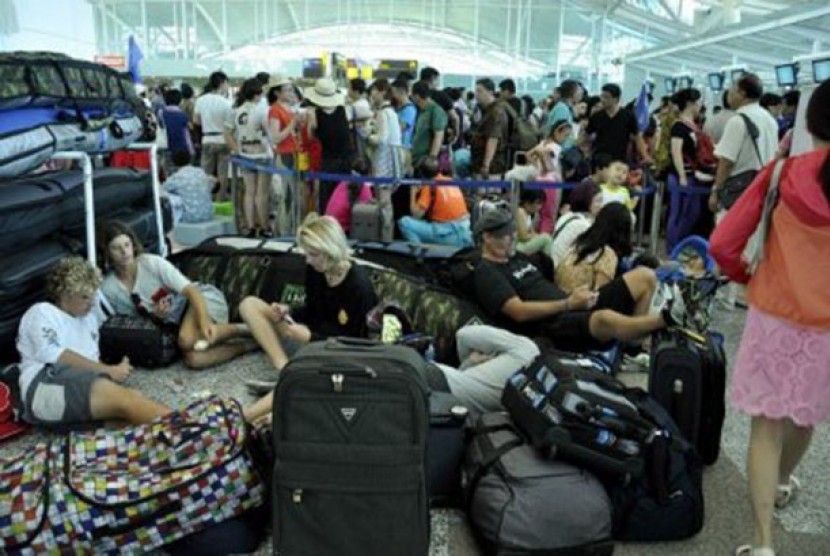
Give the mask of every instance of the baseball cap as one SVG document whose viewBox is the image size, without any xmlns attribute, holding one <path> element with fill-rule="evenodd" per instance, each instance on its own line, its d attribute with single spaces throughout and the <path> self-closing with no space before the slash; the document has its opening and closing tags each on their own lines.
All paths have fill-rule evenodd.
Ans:
<svg viewBox="0 0 830 556">
<path fill-rule="evenodd" d="M 516 231 L 516 227 L 512 212 L 507 206 L 499 206 L 486 211 L 479 219 L 476 223 L 474 230 L 476 234 L 487 232 L 497 236 L 502 236 L 511 234 Z"/>
</svg>

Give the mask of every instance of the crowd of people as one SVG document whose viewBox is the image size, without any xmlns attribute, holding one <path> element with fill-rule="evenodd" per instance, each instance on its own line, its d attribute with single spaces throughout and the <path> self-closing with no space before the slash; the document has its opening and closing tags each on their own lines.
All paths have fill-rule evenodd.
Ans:
<svg viewBox="0 0 830 556">
<path fill-rule="evenodd" d="M 669 249 L 717 217 L 711 252 L 734 283 L 749 283 L 749 314 L 733 377 L 731 401 L 753 417 L 748 468 L 757 535 L 739 555 L 772 555 L 772 510 L 789 503 L 800 483 L 791 475 L 809 445 L 814 426 L 830 419 L 830 386 L 825 368 L 830 352 L 830 306 L 820 281 L 830 256 L 830 81 L 814 91 L 807 112 L 807 127 L 816 142 L 813 152 L 789 157 L 797 96 L 788 92 L 782 101 L 765 94 L 759 77 L 744 73 L 724 95 L 722 108 L 706 118 L 699 90 L 685 89 L 664 100 L 642 130 L 632 106 L 622 106 L 620 87 L 607 83 L 598 97 L 587 96 L 580 82 L 566 81 L 538 105 L 517 96 L 514 82 L 479 79 L 473 93 L 437 89 L 438 71 L 426 67 L 414 83 L 404 74 L 392 82 L 352 80 L 345 95 L 326 77 L 301 92 L 291 80 L 262 74 L 242 82 L 234 102 L 227 98 L 229 79 L 219 71 L 211 75 L 206 90 L 196 98 L 191 87 L 150 92 L 152 107 L 166 131 L 170 173 L 166 190 L 181 197 L 184 213 L 204 212 L 204 201 L 187 197 L 196 186 L 220 201 L 229 195 L 227 164 L 231 154 L 287 168 L 397 178 L 413 175 L 424 183 L 410 188 L 391 182 L 372 188 L 383 215 L 383 238 L 399 233 L 408 241 L 480 247 L 481 255 L 471 277 L 471 294 L 493 325 L 458 330 L 460 369 L 440 365 L 436 388 L 450 390 L 475 410 L 499 410 L 499 392 L 512 372 L 539 354 L 532 338 L 543 337 L 570 351 L 604 350 L 616 342 L 638 342 L 659 330 L 684 323 L 685 304 L 648 266 L 622 264 L 631 254 L 636 194 L 644 173 L 666 180 L 671 196 L 666 235 Z M 349 257 L 348 208 L 364 195 L 361 184 L 324 182 L 289 188 L 283 201 L 308 213 L 298 225 L 296 238 L 306 257 L 306 306 L 299 311 L 255 297 L 244 298 L 238 310 L 244 322 L 229 324 L 227 300 L 215 287 L 192 283 L 165 259 L 143 252 L 131 229 L 110 222 L 98 236 L 100 270 L 75 257 L 59 263 L 49 278 L 51 300 L 31 307 L 20 324 L 21 386 L 27 420 L 46 425 L 113 419 L 143 423 L 170 410 L 121 385 L 132 370 L 127 359 L 114 366 L 100 364 L 97 340 L 105 306 L 121 314 L 149 314 L 176 326 L 185 363 L 194 369 L 212 366 L 261 347 L 276 377 L 300 345 L 330 336 L 366 336 L 366 316 L 379 302 L 366 272 Z M 556 190 L 522 189 L 518 214 L 498 203 L 469 222 L 481 196 L 441 182 L 453 176 L 489 180 L 512 175 L 528 181 L 577 182 L 574 189 L 561 197 Z M 270 172 L 243 168 L 245 236 L 269 237 L 273 232 Z M 759 220 L 776 159 L 785 160 L 765 258 L 751 275 L 741 254 Z M 273 400 L 267 395 L 244 410 L 250 422 L 267 421 Z M 347 210 L 336 217 L 323 215 L 338 198 Z M 532 129 L 533 148 L 519 148 L 526 129 Z M 538 256 L 552 261 L 553 273 L 547 273 Z M 737 286 L 726 302 L 739 303 Z M 199 155 L 201 170 L 190 164 Z"/>
</svg>

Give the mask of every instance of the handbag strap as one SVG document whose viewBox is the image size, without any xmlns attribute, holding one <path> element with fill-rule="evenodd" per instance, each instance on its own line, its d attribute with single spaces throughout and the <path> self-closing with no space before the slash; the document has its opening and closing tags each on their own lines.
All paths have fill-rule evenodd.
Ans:
<svg viewBox="0 0 830 556">
<path fill-rule="evenodd" d="M 749 270 L 753 275 L 763 257 L 763 245 L 766 243 L 769 227 L 771 223 L 772 215 L 779 198 L 779 187 L 781 174 L 785 163 L 785 159 L 779 159 L 775 164 L 770 183 L 766 192 L 760 221 L 757 229 L 759 245 L 756 251 L 749 262 Z"/>
<path fill-rule="evenodd" d="M 757 126 L 751 120 L 746 114 L 741 113 L 739 114 L 744 121 L 747 133 L 751 140 L 759 162 L 760 166 L 763 167 L 764 163 L 759 148 L 757 140 L 759 133 Z"/>
</svg>

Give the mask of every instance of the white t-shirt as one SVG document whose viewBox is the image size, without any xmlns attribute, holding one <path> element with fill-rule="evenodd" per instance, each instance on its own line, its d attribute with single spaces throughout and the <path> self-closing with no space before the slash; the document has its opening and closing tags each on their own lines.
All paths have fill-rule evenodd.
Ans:
<svg viewBox="0 0 830 556">
<path fill-rule="evenodd" d="M 224 136 L 225 124 L 229 117 L 229 113 L 232 112 L 232 105 L 230 101 L 224 97 L 216 93 L 209 93 L 199 97 L 196 101 L 194 109 L 194 113 L 200 116 L 203 138 L 202 140 L 203 144 L 225 144 Z"/>
<path fill-rule="evenodd" d="M 551 257 L 554 263 L 554 268 L 558 267 L 573 246 L 578 236 L 579 236 L 591 227 L 591 220 L 589 216 L 583 213 L 571 213 L 559 218 L 556 223 L 554 230 L 551 251 Z"/>
<path fill-rule="evenodd" d="M 373 115 L 373 112 L 367 98 L 361 97 L 352 103 L 349 108 L 349 118 L 351 122 L 371 119 Z"/>
<path fill-rule="evenodd" d="M 72 316 L 50 302 L 40 302 L 29 308 L 23 316 L 18 329 L 17 348 L 21 358 L 20 369 L 20 381 L 21 395 L 25 398 L 29 386 L 40 370 L 47 364 L 55 364 L 66 348 L 96 363 L 99 359 L 99 329 L 106 319 L 106 315 L 101 307 L 102 299 L 99 291 L 91 309 L 86 315 L 78 317 Z"/>
<path fill-rule="evenodd" d="M 268 112 L 261 109 L 260 105 L 248 101 L 230 112 L 224 126 L 233 132 L 242 156 L 254 159 L 263 159 L 272 157 L 268 129 Z"/>
<path fill-rule="evenodd" d="M 737 114 L 727 121 L 722 136 L 715 149 L 715 157 L 725 158 L 734 162 L 734 166 L 730 175 L 734 176 L 749 170 L 760 169 L 774 158 L 778 145 L 778 125 L 773 117 L 757 103 L 751 103 L 738 109 Z M 761 158 L 760 163 L 754 146 L 743 119 L 739 114 L 744 114 L 758 127 L 759 135 L 757 142 Z"/>
<path fill-rule="evenodd" d="M 156 304 L 169 295 L 181 293 L 191 282 L 171 263 L 158 255 L 150 254 L 142 254 L 137 259 L 137 272 L 135 285 L 131 293 L 117 277 L 114 272 L 110 272 L 103 280 L 101 290 L 116 314 L 138 316 L 138 312 L 132 300 L 131 295 L 137 295 L 143 307 L 151 314 Z"/>
</svg>

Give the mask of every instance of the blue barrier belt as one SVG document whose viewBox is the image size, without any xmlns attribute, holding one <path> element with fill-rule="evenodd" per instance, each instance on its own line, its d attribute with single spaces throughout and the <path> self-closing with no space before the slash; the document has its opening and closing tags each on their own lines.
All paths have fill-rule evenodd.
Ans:
<svg viewBox="0 0 830 556">
<path fill-rule="evenodd" d="M 711 188 L 697 187 L 692 187 L 688 186 L 684 187 L 680 186 L 668 186 L 668 193 L 676 193 L 694 195 L 704 195 L 709 196 L 711 193 Z"/>
</svg>

